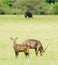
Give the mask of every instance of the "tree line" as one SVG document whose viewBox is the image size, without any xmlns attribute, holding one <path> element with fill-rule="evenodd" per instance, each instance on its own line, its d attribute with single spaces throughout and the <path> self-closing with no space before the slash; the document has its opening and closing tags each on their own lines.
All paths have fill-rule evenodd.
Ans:
<svg viewBox="0 0 58 65">
<path fill-rule="evenodd" d="M 58 14 L 58 4 L 57 0 L 0 0 L 0 14 L 14 14 L 12 15 L 17 14 L 24 14 L 24 12 L 29 11 L 31 11 L 33 14 L 38 15 L 47 15 L 48 14 L 49 15 L 54 14 Z"/>
</svg>

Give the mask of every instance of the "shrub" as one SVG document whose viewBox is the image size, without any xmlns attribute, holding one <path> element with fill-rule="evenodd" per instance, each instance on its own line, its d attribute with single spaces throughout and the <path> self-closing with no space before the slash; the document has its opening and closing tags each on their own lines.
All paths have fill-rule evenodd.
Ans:
<svg viewBox="0 0 58 65">
<path fill-rule="evenodd" d="M 54 14 L 54 4 L 45 4 L 44 10 L 45 8 L 45 14 L 52 15 Z"/>
<path fill-rule="evenodd" d="M 54 13 L 57 14 L 58 14 L 58 3 L 55 3 L 54 6 Z"/>
</svg>

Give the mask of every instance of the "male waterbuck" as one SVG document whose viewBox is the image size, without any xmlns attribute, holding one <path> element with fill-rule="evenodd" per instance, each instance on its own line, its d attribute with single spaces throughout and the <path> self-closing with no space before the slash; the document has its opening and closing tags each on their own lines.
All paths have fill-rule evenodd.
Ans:
<svg viewBox="0 0 58 65">
<path fill-rule="evenodd" d="M 19 53 L 20 52 L 24 52 L 27 58 L 28 55 L 29 57 L 29 46 L 25 44 L 18 44 L 16 43 L 17 37 L 15 38 L 10 37 L 10 38 L 13 42 L 13 46 L 15 53 L 16 58 L 17 57 Z"/>
<path fill-rule="evenodd" d="M 29 49 L 35 49 L 36 57 L 38 55 L 38 51 L 40 51 L 40 55 L 42 55 L 43 51 L 44 53 L 48 46 L 47 44 L 47 47 L 44 49 L 40 41 L 33 39 L 29 39 L 25 41 L 21 44 L 23 44 L 27 45 L 31 48 Z"/>
</svg>

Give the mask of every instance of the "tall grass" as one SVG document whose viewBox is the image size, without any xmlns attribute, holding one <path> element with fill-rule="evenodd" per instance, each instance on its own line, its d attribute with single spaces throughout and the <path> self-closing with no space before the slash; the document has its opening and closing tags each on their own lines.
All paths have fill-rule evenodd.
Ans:
<svg viewBox="0 0 58 65">
<path fill-rule="evenodd" d="M 25 19 L 24 16 L 20 15 L 21 16 L 16 15 L 18 16 L 14 16 L 6 15 L 7 16 L 3 15 L 5 16 L 0 16 L 0 65 L 58 65 L 58 60 L 57 62 L 58 58 L 58 54 L 57 56 L 58 52 L 58 49 L 57 51 L 58 47 L 58 16 L 52 16 L 54 15 L 50 16 L 34 16 L 33 19 Z M 12 41 L 11 42 L 10 37 L 18 37 L 17 43 L 21 44 L 24 40 L 31 38 L 35 39 L 40 40 L 44 48 L 47 46 L 48 43 L 48 47 L 46 51 L 43 55 L 44 56 L 40 56 L 40 52 L 36 58 L 35 52 L 34 50 L 30 50 L 30 57 L 28 58 L 25 57 L 24 53 L 19 53 L 19 54 L 18 58 L 15 58 L 15 54 L 14 53 Z"/>
</svg>

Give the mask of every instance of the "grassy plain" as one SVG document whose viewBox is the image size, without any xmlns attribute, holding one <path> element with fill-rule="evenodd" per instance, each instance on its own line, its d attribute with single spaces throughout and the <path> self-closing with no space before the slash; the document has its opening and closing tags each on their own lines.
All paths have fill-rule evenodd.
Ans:
<svg viewBox="0 0 58 65">
<path fill-rule="evenodd" d="M 34 19 L 25 19 L 23 15 L 5 15 L 1 16 L 0 14 L 0 65 L 58 65 L 58 16 L 54 15 L 48 16 L 50 15 L 46 16 L 47 15 L 43 16 L 38 16 L 36 15 L 32 18 Z M 17 42 L 18 43 L 20 44 L 21 43 L 25 40 L 28 39 L 35 39 L 40 40 L 44 48 L 47 46 L 48 43 L 48 47 L 46 51 L 43 55 L 44 56 L 40 56 L 40 52 L 37 57 L 35 54 L 35 51 L 34 50 L 30 50 L 30 54 L 29 58 L 26 58 L 24 54 L 25 53 L 20 53 L 18 57 L 19 58 L 15 58 L 15 54 L 14 53 L 12 41 L 11 42 L 10 37 L 14 37 L 12 38 L 18 37 Z"/>
</svg>

